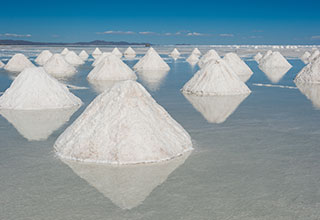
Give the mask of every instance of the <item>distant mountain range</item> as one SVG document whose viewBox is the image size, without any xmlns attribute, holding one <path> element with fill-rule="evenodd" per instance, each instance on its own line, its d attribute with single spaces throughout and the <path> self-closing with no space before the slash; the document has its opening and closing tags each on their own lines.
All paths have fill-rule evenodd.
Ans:
<svg viewBox="0 0 320 220">
<path fill-rule="evenodd" d="M 14 40 L 6 39 L 4 40 L 0 40 L 0 45 L 50 45 L 54 46 L 63 45 L 79 45 L 83 46 L 100 45 L 98 46 L 107 45 L 142 45 L 149 46 L 152 44 L 148 43 L 131 43 L 123 41 L 116 42 L 112 41 L 94 40 L 96 41 L 85 42 L 65 43 L 59 42 L 55 43 L 51 42 L 37 42 L 21 40 Z"/>
</svg>

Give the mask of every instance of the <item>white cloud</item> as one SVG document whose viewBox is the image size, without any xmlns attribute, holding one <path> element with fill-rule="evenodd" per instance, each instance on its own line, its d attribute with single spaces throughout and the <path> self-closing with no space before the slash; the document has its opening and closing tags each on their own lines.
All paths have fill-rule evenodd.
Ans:
<svg viewBox="0 0 320 220">
<path fill-rule="evenodd" d="M 312 36 L 311 39 L 315 40 L 319 40 L 320 39 L 320 35 L 315 35 L 317 36 Z"/>
<path fill-rule="evenodd" d="M 187 36 L 203 36 L 206 34 L 195 32 L 191 32 L 187 33 Z"/>
<path fill-rule="evenodd" d="M 221 37 L 234 37 L 234 34 L 230 34 L 224 33 L 219 35 Z"/>
<path fill-rule="evenodd" d="M 22 37 L 20 38 L 27 37 L 28 38 L 32 36 L 31 34 L 21 34 L 7 33 L 3 33 L 5 34 L 0 34 L 0 36 L 9 37 L 18 37 L 16 38 Z"/>
<path fill-rule="evenodd" d="M 121 31 L 110 30 L 106 31 L 101 33 L 101 32 L 96 33 L 99 34 L 121 34 L 128 35 L 135 34 L 135 32 L 131 31 Z"/>
<path fill-rule="evenodd" d="M 149 31 L 142 31 L 144 32 L 139 32 L 139 34 L 144 35 L 160 35 L 158 33 Z"/>
</svg>

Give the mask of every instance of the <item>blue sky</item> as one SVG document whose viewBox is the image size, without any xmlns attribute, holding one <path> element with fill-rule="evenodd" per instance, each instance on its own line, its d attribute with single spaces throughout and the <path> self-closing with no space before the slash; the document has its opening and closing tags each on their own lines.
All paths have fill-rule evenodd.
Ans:
<svg viewBox="0 0 320 220">
<path fill-rule="evenodd" d="M 202 44 L 320 44 L 320 15 L 319 10 L 320 4 L 317 0 L 291 1 L 284 0 L 252 1 L 246 0 L 238 1 L 234 0 L 224 1 L 204 1 L 200 0 L 170 1 L 166 0 L 160 1 L 105 1 L 57 0 L 48 2 L 42 1 L 21 1 L 6 1 L 1 3 L 0 24 L 0 39 L 19 39 L 37 41 L 60 42 L 70 42 L 98 40 L 141 42 L 149 42 L 157 44 L 174 44 L 179 43 Z"/>
</svg>

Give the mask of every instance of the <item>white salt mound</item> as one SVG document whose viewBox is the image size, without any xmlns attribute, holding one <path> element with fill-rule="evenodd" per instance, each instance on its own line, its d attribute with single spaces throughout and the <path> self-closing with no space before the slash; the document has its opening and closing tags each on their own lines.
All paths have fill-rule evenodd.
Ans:
<svg viewBox="0 0 320 220">
<path fill-rule="evenodd" d="M 79 53 L 79 57 L 84 61 L 86 61 L 87 60 L 89 56 L 87 52 L 84 50 L 83 50 Z"/>
<path fill-rule="evenodd" d="M 69 77 L 73 75 L 77 72 L 74 66 L 73 66 L 67 62 L 61 54 L 54 54 L 45 64 L 44 66 L 43 66 L 46 72 L 55 77 L 60 78 Z"/>
<path fill-rule="evenodd" d="M 62 158 L 88 162 L 92 162 L 114 164 L 132 164 L 156 162 L 172 159 L 192 150 L 192 143 L 189 134 L 162 108 L 140 84 L 135 81 L 130 80 L 121 82 L 112 87 L 110 91 L 105 92 L 96 97 L 80 116 L 76 120 L 73 124 L 66 129 L 57 140 L 54 146 L 56 153 Z"/>
<path fill-rule="evenodd" d="M 198 56 L 197 56 L 193 54 L 191 54 L 186 60 L 187 62 L 193 65 L 197 63 L 199 60 Z"/>
<path fill-rule="evenodd" d="M 69 52 L 68 48 L 64 48 L 61 53 L 61 55 L 65 55 Z"/>
<path fill-rule="evenodd" d="M 266 69 L 271 67 L 274 68 L 281 68 L 286 67 L 290 68 L 292 67 L 290 63 L 283 57 L 281 53 L 276 51 L 277 52 L 272 52 L 266 56 L 266 55 L 261 59 L 259 63 L 259 67 L 262 69 Z"/>
<path fill-rule="evenodd" d="M 98 64 L 88 75 L 87 78 L 90 80 L 136 80 L 137 78 L 134 72 L 119 58 L 112 54 L 106 57 L 105 57 L 103 61 Z"/>
<path fill-rule="evenodd" d="M 92 53 L 92 55 L 95 59 L 101 55 L 102 53 L 99 48 L 95 48 L 95 49 Z"/>
<path fill-rule="evenodd" d="M 74 66 L 76 66 L 84 64 L 83 58 L 82 60 L 74 51 L 70 51 L 64 56 L 66 57 L 64 57 L 67 62 Z"/>
<path fill-rule="evenodd" d="M 92 64 L 92 66 L 96 67 L 94 66 L 96 66 L 103 61 L 106 57 L 111 55 L 113 53 L 106 52 L 104 52 L 98 57 L 97 58 Z"/>
<path fill-rule="evenodd" d="M 75 96 L 68 90 L 66 86 L 62 84 L 52 77 L 45 72 L 44 68 L 40 67 L 35 67 L 31 68 L 27 68 L 22 72 L 18 76 L 11 85 L 0 98 L 0 109 L 32 110 L 51 109 L 67 108 L 82 104 L 82 102 L 79 98 Z"/>
<path fill-rule="evenodd" d="M 155 50 L 151 47 L 147 52 L 144 57 L 142 57 L 139 61 L 133 68 L 136 70 L 170 70 L 170 69 L 169 65 L 165 62 Z"/>
<path fill-rule="evenodd" d="M 201 53 L 198 48 L 194 48 L 191 54 L 193 54 L 199 57 L 200 55 L 201 57 Z"/>
<path fill-rule="evenodd" d="M 223 61 L 224 59 L 229 66 L 238 76 L 241 76 L 250 75 L 250 77 L 253 73 L 251 69 L 249 67 L 237 54 L 233 53 L 228 53 L 224 56 Z"/>
<path fill-rule="evenodd" d="M 53 54 L 48 50 L 43 50 L 38 56 L 35 60 L 36 63 L 42 66 L 43 65 L 50 59 Z"/>
<path fill-rule="evenodd" d="M 127 56 L 135 56 L 136 54 L 136 52 L 130 47 L 129 47 L 125 50 L 124 55 Z"/>
<path fill-rule="evenodd" d="M 301 59 L 304 63 L 308 63 L 309 62 L 309 58 L 311 55 L 311 53 L 307 51 L 301 56 L 300 60 Z"/>
<path fill-rule="evenodd" d="M 171 56 L 174 57 L 179 57 L 180 56 L 180 52 L 176 49 L 178 48 L 173 48 L 175 49 L 171 52 Z"/>
<path fill-rule="evenodd" d="M 259 61 L 259 62 L 267 57 L 273 53 L 271 50 L 268 50 L 262 57 Z"/>
<path fill-rule="evenodd" d="M 5 66 L 4 69 L 8 71 L 15 72 L 20 72 L 24 70 L 26 68 L 35 67 L 29 59 L 24 55 L 20 53 L 17 53 L 11 58 Z"/>
<path fill-rule="evenodd" d="M 308 59 L 310 63 L 311 62 L 312 62 L 316 59 L 317 59 L 318 56 L 319 58 L 320 52 L 320 51 L 316 49 L 316 50 L 313 51 L 313 52 Z"/>
<path fill-rule="evenodd" d="M 3 68 L 5 65 L 0 59 L 0 68 Z"/>
<path fill-rule="evenodd" d="M 216 60 L 221 59 L 217 52 L 213 49 L 210 50 L 199 60 L 198 65 L 200 68 L 203 68 L 205 64 L 212 60 Z"/>
<path fill-rule="evenodd" d="M 297 75 L 294 80 L 297 83 L 320 83 L 320 57 L 319 57 L 304 67 Z"/>
<path fill-rule="evenodd" d="M 259 63 L 260 59 L 264 56 L 259 52 L 254 56 L 254 60 L 258 63 Z"/>
<path fill-rule="evenodd" d="M 115 47 L 112 52 L 112 54 L 120 58 L 123 56 L 121 55 L 123 55 L 117 47 Z"/>
<path fill-rule="evenodd" d="M 183 93 L 192 94 L 203 96 L 208 95 L 232 95 L 247 94 L 251 92 L 249 88 L 241 81 L 237 75 L 228 65 L 222 58 L 217 60 L 213 60 L 208 63 L 204 68 L 200 70 L 183 86 L 182 91 Z"/>
</svg>

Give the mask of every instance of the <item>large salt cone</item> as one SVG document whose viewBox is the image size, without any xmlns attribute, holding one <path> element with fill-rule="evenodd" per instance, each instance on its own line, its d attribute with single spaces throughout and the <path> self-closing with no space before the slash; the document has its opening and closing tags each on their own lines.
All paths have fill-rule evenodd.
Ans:
<svg viewBox="0 0 320 220">
<path fill-rule="evenodd" d="M 133 164 L 159 162 L 172 159 L 192 150 L 192 143 L 189 134 L 156 102 L 144 88 L 144 87 L 135 81 L 129 80 L 124 82 L 118 83 L 108 91 L 104 92 L 95 98 L 82 114 L 78 117 L 76 121 L 65 130 L 57 140 L 54 146 L 56 153 L 62 158 L 88 162 L 104 163 L 111 164 Z"/>
<path fill-rule="evenodd" d="M 286 74 L 291 68 L 292 67 L 271 67 L 265 66 L 260 68 L 265 74 L 269 80 L 273 83 L 278 83 Z"/>
<path fill-rule="evenodd" d="M 170 68 L 169 66 L 160 56 L 153 48 L 150 48 L 147 52 L 144 57 L 141 58 L 138 62 L 133 68 L 134 69 L 139 71 L 146 70 L 170 70 Z"/>
<path fill-rule="evenodd" d="M 120 50 L 116 47 L 115 47 L 112 52 L 112 54 L 119 58 L 121 58 L 123 55 Z"/>
<path fill-rule="evenodd" d="M 168 71 L 163 70 L 160 70 L 156 71 L 138 71 L 138 73 L 139 77 L 145 86 L 151 91 L 155 91 L 159 90 L 161 86 L 164 82 L 167 75 L 168 75 Z"/>
<path fill-rule="evenodd" d="M 76 66 L 84 64 L 83 58 L 82 60 L 74 51 L 70 51 L 64 56 L 66 57 L 64 57 L 67 62 L 74 66 Z"/>
<path fill-rule="evenodd" d="M 41 66 L 45 64 L 52 56 L 53 54 L 48 50 L 43 50 L 38 56 L 35 60 L 36 63 Z"/>
<path fill-rule="evenodd" d="M 76 68 L 66 61 L 62 55 L 60 54 L 54 54 L 45 64 L 44 66 L 43 66 L 47 73 L 57 78 L 65 78 L 73 76 L 77 71 Z"/>
<path fill-rule="evenodd" d="M 112 55 L 112 53 L 107 52 L 103 52 L 100 56 L 96 58 L 94 62 L 92 64 L 93 67 L 97 66 L 97 65 L 103 61 L 104 61 L 104 59 L 108 56 Z"/>
<path fill-rule="evenodd" d="M 95 49 L 92 54 L 92 55 L 95 59 L 99 57 L 102 53 L 100 49 L 99 48 L 95 48 Z"/>
<path fill-rule="evenodd" d="M 253 73 L 251 69 L 249 67 L 237 54 L 233 53 L 227 53 L 223 58 L 232 70 L 238 75 L 240 79 L 246 79 L 244 82 L 248 79 L 250 78 L 250 77 Z"/>
<path fill-rule="evenodd" d="M 296 76 L 294 80 L 297 84 L 297 82 L 302 83 L 320 83 L 320 57 L 319 57 L 305 66 Z"/>
<path fill-rule="evenodd" d="M 15 72 L 18 73 L 23 71 L 24 69 L 32 67 L 35 67 L 29 59 L 24 55 L 20 53 L 17 53 L 11 58 L 5 66 L 4 69 L 11 72 Z"/>
<path fill-rule="evenodd" d="M 316 109 L 320 110 L 320 84 L 309 83 L 297 82 L 296 81 L 296 85 L 302 94 L 303 94 L 311 101 L 313 105 Z"/>
<path fill-rule="evenodd" d="M 201 113 L 204 118 L 210 123 L 214 123 L 219 124 L 225 122 L 226 120 L 238 107 L 248 96 L 249 94 L 241 95 L 237 95 L 215 96 L 200 96 L 184 94 L 186 98 L 193 106 L 197 111 Z"/>
<path fill-rule="evenodd" d="M 317 48 L 316 51 L 315 49 L 309 57 L 308 60 L 310 62 L 312 62 L 320 56 L 320 52 Z"/>
<path fill-rule="evenodd" d="M 266 55 L 262 58 L 260 59 L 259 64 L 259 68 L 262 69 L 280 68 L 286 68 L 290 69 L 292 66 L 282 55 L 280 52 L 273 52 L 269 53 L 268 54 L 269 50 Z"/>
<path fill-rule="evenodd" d="M 84 50 L 83 50 L 79 53 L 79 57 L 84 61 L 86 61 L 87 60 L 89 56 L 87 52 Z"/>
<path fill-rule="evenodd" d="M 171 173 L 183 164 L 190 154 L 189 152 L 179 157 L 171 160 L 153 164 L 142 164 L 130 165 L 114 166 L 103 164 L 84 163 L 68 160 L 63 160 L 73 171 L 78 176 L 88 182 L 88 184 L 95 188 L 106 197 L 110 199 L 114 204 L 123 209 L 131 209 L 141 205 L 146 198 L 150 195 L 155 188 L 164 183 Z"/>
<path fill-rule="evenodd" d="M 218 53 L 213 49 L 209 50 L 203 57 L 202 56 L 198 63 L 198 66 L 201 68 L 203 68 L 209 61 L 221 59 Z"/>
<path fill-rule="evenodd" d="M 30 141 L 35 141 L 46 140 L 53 132 L 57 130 L 67 122 L 73 114 L 81 106 L 74 106 L 74 107 L 62 109 L 35 110 L 20 110 L 0 109 L 0 114 L 10 122 L 17 130 L 23 137 Z"/>
</svg>

